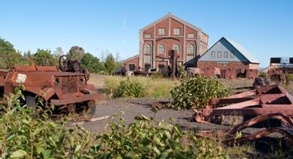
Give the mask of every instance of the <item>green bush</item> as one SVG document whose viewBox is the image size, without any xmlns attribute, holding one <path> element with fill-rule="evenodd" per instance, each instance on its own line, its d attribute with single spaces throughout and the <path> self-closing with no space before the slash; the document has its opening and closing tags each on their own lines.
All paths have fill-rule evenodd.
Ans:
<svg viewBox="0 0 293 159">
<path fill-rule="evenodd" d="M 180 85 L 171 90 L 171 95 L 173 99 L 174 100 L 170 103 L 169 107 L 175 109 L 188 109 L 193 108 L 198 109 L 202 108 L 208 104 L 208 102 L 211 98 L 218 97 L 224 97 L 230 94 L 230 92 L 229 88 L 221 83 L 216 79 L 212 78 L 206 78 L 202 76 L 197 76 L 189 79 L 183 78 Z"/>
<path fill-rule="evenodd" d="M 20 90 L 15 94 L 11 94 L 4 99 L 8 102 L 7 106 L 1 106 L 0 127 L 0 150 L 1 158 L 49 159 L 58 158 L 88 159 L 101 158 L 109 159 L 112 158 L 138 159 L 157 158 L 163 159 L 168 158 L 223 158 L 229 157 L 224 152 L 221 144 L 217 141 L 198 138 L 191 132 L 187 132 L 183 131 L 178 127 L 163 121 L 157 123 L 150 119 L 142 115 L 136 115 L 135 122 L 129 125 L 125 125 L 122 117 L 119 122 L 111 122 L 109 125 L 110 130 L 106 128 L 104 134 L 92 134 L 80 126 L 69 126 L 65 118 L 55 121 L 50 118 L 47 113 L 43 113 L 38 116 L 34 115 L 33 110 L 20 105 L 19 99 L 23 97 Z"/>
<path fill-rule="evenodd" d="M 164 122 L 154 123 L 148 118 L 142 115 L 138 115 L 135 122 L 128 126 L 125 125 L 123 119 L 120 119 L 120 122 L 112 122 L 109 126 L 110 129 L 107 134 L 103 134 L 98 136 L 99 143 L 100 143 L 97 155 L 98 154 L 97 158 L 104 158 L 111 159 L 109 158 L 138 159 L 147 159 L 152 158 L 152 159 L 181 158 L 183 159 L 188 158 L 224 158 L 224 152 L 221 145 L 216 144 L 216 142 L 212 140 L 208 140 L 196 138 L 193 134 L 189 134 L 180 130 L 180 128 L 169 123 Z"/>
<path fill-rule="evenodd" d="M 0 130 L 0 150 L 1 158 L 25 158 L 29 159 L 40 158 L 48 159 L 57 158 L 91 158 L 89 154 L 93 152 L 92 146 L 95 142 L 88 131 L 85 130 L 81 127 L 74 127 L 67 130 L 65 126 L 65 120 L 53 121 L 48 117 L 47 113 L 44 113 L 39 116 L 35 116 L 33 110 L 22 106 L 19 103 L 19 99 L 23 97 L 20 90 L 15 95 L 11 94 L 6 98 L 7 106 L 1 106 Z"/>
<path fill-rule="evenodd" d="M 158 79 L 163 77 L 162 72 L 160 71 L 153 73 L 151 76 L 152 79 Z"/>
<path fill-rule="evenodd" d="M 119 85 L 114 91 L 114 97 L 144 97 L 145 93 L 145 89 L 141 83 L 136 80 L 131 80 L 128 78 L 127 80 L 121 81 Z"/>
</svg>

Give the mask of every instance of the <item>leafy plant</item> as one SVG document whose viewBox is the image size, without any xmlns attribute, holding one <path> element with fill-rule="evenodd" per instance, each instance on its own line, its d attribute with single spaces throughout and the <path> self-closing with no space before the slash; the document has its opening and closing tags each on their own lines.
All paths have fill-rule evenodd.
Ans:
<svg viewBox="0 0 293 159">
<path fill-rule="evenodd" d="M 27 159 L 40 158 L 48 159 L 55 158 L 92 158 L 90 155 L 93 149 L 91 147 L 95 141 L 92 138 L 89 132 L 78 126 L 68 129 L 65 126 L 66 120 L 62 119 L 59 121 L 54 121 L 50 119 L 46 113 L 44 113 L 37 117 L 33 115 L 34 113 L 32 109 L 28 109 L 20 104 L 20 100 L 23 96 L 19 88 L 15 93 L 5 97 L 7 104 L 6 106 L 2 105 L 1 108 L 2 112 L 0 120 L 0 158 L 29 158 Z"/>
<path fill-rule="evenodd" d="M 175 86 L 173 85 L 178 85 L 179 82 L 168 78 L 160 78 L 144 77 L 138 76 L 140 77 L 129 77 L 133 82 L 134 80 L 142 84 L 142 85 L 144 89 L 144 97 L 157 98 L 170 98 L 170 90 Z M 125 81 L 127 78 L 128 77 L 116 76 L 105 76 L 104 84 L 105 89 L 111 90 L 117 90 L 117 89 L 119 86 L 121 81 Z M 90 79 L 90 82 L 93 83 L 97 84 L 98 83 L 102 83 L 99 81 L 94 81 Z"/>
<path fill-rule="evenodd" d="M 170 108 L 177 109 L 187 109 L 194 108 L 198 109 L 203 107 L 208 104 L 208 102 L 211 98 L 218 97 L 223 97 L 229 95 L 230 91 L 226 86 L 220 83 L 217 79 L 211 78 L 206 78 L 203 76 L 197 76 L 189 79 L 185 78 L 182 79 L 180 85 L 171 90 L 171 95 L 173 99 L 173 100 L 169 106 Z"/>
<path fill-rule="evenodd" d="M 151 158 L 156 159 L 177 158 L 181 159 L 188 158 L 225 158 L 223 151 L 220 145 L 216 146 L 215 141 L 209 140 L 205 140 L 197 138 L 192 134 L 183 131 L 178 127 L 166 122 L 162 121 L 158 123 L 154 123 L 151 119 L 147 117 L 142 115 L 138 115 L 135 122 L 128 126 L 124 125 L 124 120 L 121 118 L 119 122 L 114 122 L 110 123 L 108 133 L 97 136 L 100 144 L 98 147 L 99 152 L 97 158 L 105 158 L 109 159 L 112 158 L 135 159 L 146 159 Z"/>
<path fill-rule="evenodd" d="M 135 80 L 131 80 L 128 78 L 127 80 L 121 81 L 119 86 L 114 90 L 114 97 L 143 97 L 145 93 L 145 89 L 141 83 Z"/>
</svg>

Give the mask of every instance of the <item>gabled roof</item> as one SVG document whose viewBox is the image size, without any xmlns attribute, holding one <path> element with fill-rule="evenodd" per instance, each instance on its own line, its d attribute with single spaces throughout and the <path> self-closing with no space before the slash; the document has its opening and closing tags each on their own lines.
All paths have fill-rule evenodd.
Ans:
<svg viewBox="0 0 293 159">
<path fill-rule="evenodd" d="M 127 61 L 131 60 L 135 58 L 139 58 L 139 54 L 132 56 L 123 60 L 122 61 L 123 64 L 126 60 Z"/>
<path fill-rule="evenodd" d="M 190 23 L 185 21 L 180 18 L 175 16 L 171 13 L 169 12 L 168 14 L 159 19 L 152 23 L 141 29 L 139 30 L 141 31 L 145 30 L 150 27 L 159 22 L 166 19 L 167 18 L 171 18 L 176 20 L 177 21 L 185 24 L 191 28 L 203 33 L 204 34 L 208 36 L 209 35 L 205 33 L 202 31 L 203 30 L 195 26 Z"/>
<path fill-rule="evenodd" d="M 225 40 L 226 41 L 233 47 L 237 50 L 238 50 L 240 54 L 241 54 L 251 63 L 257 63 L 259 64 L 258 60 L 255 59 L 249 51 L 248 51 L 242 46 L 238 43 L 232 40 L 228 39 L 224 37 L 223 37 L 220 39 L 214 44 L 202 55 L 201 56 L 201 57 L 210 51 L 210 49 L 212 49 L 216 44 L 222 40 Z"/>
<path fill-rule="evenodd" d="M 223 38 L 227 41 L 236 49 L 245 57 L 248 58 L 246 59 L 252 63 L 259 63 L 258 60 L 255 59 L 250 52 L 243 47 L 243 46 L 236 42 L 230 39 L 228 39 L 224 37 L 221 38 Z"/>
</svg>

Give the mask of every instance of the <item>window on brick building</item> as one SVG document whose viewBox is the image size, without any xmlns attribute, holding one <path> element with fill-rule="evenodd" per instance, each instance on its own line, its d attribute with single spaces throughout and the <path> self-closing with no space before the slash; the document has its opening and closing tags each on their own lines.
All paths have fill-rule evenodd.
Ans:
<svg viewBox="0 0 293 159">
<path fill-rule="evenodd" d="M 164 54 L 165 52 L 165 48 L 164 44 L 160 43 L 158 46 L 158 53 L 160 54 Z"/>
<path fill-rule="evenodd" d="M 173 31 L 173 35 L 180 35 L 180 28 L 174 28 Z"/>
<path fill-rule="evenodd" d="M 194 58 L 195 54 L 195 46 L 193 44 L 189 44 L 187 47 L 187 61 L 188 61 Z"/>
<path fill-rule="evenodd" d="M 194 34 L 190 33 L 192 34 L 188 34 L 187 37 L 188 38 L 194 38 L 195 37 Z"/>
<path fill-rule="evenodd" d="M 145 67 L 144 65 L 145 70 L 149 70 L 151 68 L 151 64 L 147 63 L 145 63 Z"/>
<path fill-rule="evenodd" d="M 134 71 L 135 69 L 135 64 L 129 64 L 128 68 L 129 67 L 128 71 L 129 70 L 130 71 Z"/>
<path fill-rule="evenodd" d="M 174 52 L 178 54 L 180 53 L 180 45 L 178 44 L 174 44 L 172 49 L 176 51 Z"/>
<path fill-rule="evenodd" d="M 151 63 L 151 55 L 145 55 L 144 58 L 144 63 Z"/>
<path fill-rule="evenodd" d="M 187 47 L 187 54 L 191 54 L 194 55 L 195 48 L 193 44 L 189 44 Z"/>
<path fill-rule="evenodd" d="M 150 44 L 145 44 L 144 47 L 144 54 L 151 54 L 152 52 L 152 48 Z"/>
<path fill-rule="evenodd" d="M 149 39 L 151 38 L 151 35 L 150 34 L 146 34 L 145 33 L 144 38 Z"/>
<path fill-rule="evenodd" d="M 165 29 L 163 28 L 159 28 L 158 31 L 158 35 L 165 35 Z"/>
</svg>

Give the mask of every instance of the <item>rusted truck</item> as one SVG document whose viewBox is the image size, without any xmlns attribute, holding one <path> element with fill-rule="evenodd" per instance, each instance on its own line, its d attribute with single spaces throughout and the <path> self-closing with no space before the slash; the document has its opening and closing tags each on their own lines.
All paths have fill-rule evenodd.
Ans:
<svg viewBox="0 0 293 159">
<path fill-rule="evenodd" d="M 24 103 L 29 107 L 35 109 L 38 101 L 38 99 L 42 99 L 43 106 L 54 105 L 56 110 L 63 112 L 69 113 L 73 112 L 75 113 L 86 112 L 92 115 L 94 114 L 96 107 L 96 102 L 101 99 L 103 99 L 104 95 L 96 93 L 95 88 L 93 85 L 87 83 L 88 74 L 77 71 L 63 71 L 54 66 L 38 66 L 35 64 L 28 66 L 15 66 L 9 70 L 0 70 L 0 103 L 5 104 L 4 96 L 12 93 L 15 88 L 20 86 L 20 85 L 24 87 L 23 94 L 25 98 Z"/>
</svg>

